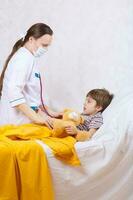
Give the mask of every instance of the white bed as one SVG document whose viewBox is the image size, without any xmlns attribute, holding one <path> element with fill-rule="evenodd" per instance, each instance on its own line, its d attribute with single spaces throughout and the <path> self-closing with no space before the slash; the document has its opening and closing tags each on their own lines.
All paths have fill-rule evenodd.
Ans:
<svg viewBox="0 0 133 200">
<path fill-rule="evenodd" d="M 133 94 L 130 94 L 125 97 L 119 101 L 116 99 L 104 114 L 104 125 L 100 128 L 95 136 L 90 141 L 84 142 L 80 142 L 76 143 L 75 147 L 76 149 L 82 164 L 80 167 L 74 167 L 65 165 L 54 157 L 50 149 L 44 144 L 40 141 L 37 141 L 44 149 L 47 154 L 48 160 L 52 175 L 55 192 L 55 199 L 58 200 L 133 200 Z"/>
</svg>

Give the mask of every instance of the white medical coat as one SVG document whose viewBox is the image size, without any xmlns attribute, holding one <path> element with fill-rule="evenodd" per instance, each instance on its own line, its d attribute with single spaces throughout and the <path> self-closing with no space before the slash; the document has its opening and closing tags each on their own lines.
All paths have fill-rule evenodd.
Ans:
<svg viewBox="0 0 133 200">
<path fill-rule="evenodd" d="M 31 121 L 20 111 L 14 107 L 20 104 L 25 103 L 31 107 L 32 106 L 38 106 L 41 104 L 40 99 L 40 81 L 38 75 L 40 74 L 36 64 L 36 59 L 29 50 L 24 47 L 21 47 L 13 56 L 9 62 L 6 70 L 3 83 L 2 96 L 0 102 L 0 125 L 9 124 L 19 124 L 30 123 Z"/>
</svg>

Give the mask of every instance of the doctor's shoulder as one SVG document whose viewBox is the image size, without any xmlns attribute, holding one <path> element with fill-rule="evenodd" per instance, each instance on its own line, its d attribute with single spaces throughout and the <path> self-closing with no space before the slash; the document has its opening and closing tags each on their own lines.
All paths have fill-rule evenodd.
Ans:
<svg viewBox="0 0 133 200">
<path fill-rule="evenodd" d="M 16 67 L 22 66 L 26 66 L 24 67 L 29 68 L 31 65 L 31 68 L 34 63 L 35 58 L 32 53 L 28 52 L 30 51 L 28 50 L 24 47 L 21 47 L 12 57 L 8 64 L 9 65 L 13 65 L 15 67 L 16 64 Z"/>
<path fill-rule="evenodd" d="M 18 49 L 18 51 L 14 54 L 12 58 L 16 59 L 14 60 L 18 59 L 22 59 L 26 61 L 30 61 L 29 60 L 31 61 L 35 59 L 34 55 L 27 49 L 24 47 L 20 47 L 22 48 Z"/>
</svg>

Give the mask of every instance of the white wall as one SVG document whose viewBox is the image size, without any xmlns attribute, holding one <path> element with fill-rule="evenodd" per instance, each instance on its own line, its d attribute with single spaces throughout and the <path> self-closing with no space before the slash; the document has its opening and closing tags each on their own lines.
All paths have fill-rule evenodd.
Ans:
<svg viewBox="0 0 133 200">
<path fill-rule="evenodd" d="M 45 90 L 44 88 L 45 96 L 49 98 L 49 104 L 56 109 L 61 109 L 65 107 L 71 107 L 81 109 L 85 94 L 91 89 L 104 87 L 115 93 L 117 98 L 120 98 L 127 94 L 133 90 L 132 78 L 133 74 L 132 58 L 133 42 L 133 0 L 40 0 L 36 1 L 32 0 L 13 0 L 11 1 L 7 0 L 3 1 L 1 0 L 0 9 L 0 35 L 1 39 L 0 46 L 0 61 L 1 67 L 16 40 L 19 39 L 21 33 L 34 23 L 39 22 L 43 22 L 49 24 L 54 31 L 54 40 L 46 56 L 41 59 L 40 64 L 45 77 Z"/>
</svg>

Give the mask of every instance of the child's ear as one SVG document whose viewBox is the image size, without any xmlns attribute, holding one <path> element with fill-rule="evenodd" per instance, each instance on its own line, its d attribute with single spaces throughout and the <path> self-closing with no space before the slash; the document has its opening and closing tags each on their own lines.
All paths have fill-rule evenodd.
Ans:
<svg viewBox="0 0 133 200">
<path fill-rule="evenodd" d="M 97 111 L 101 111 L 103 109 L 102 106 L 97 106 Z"/>
</svg>

